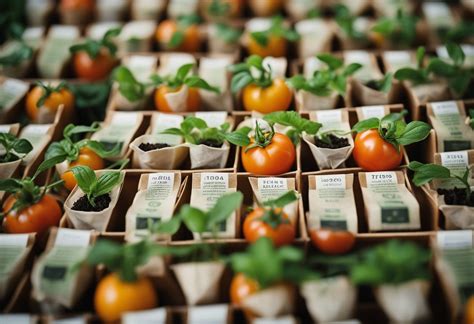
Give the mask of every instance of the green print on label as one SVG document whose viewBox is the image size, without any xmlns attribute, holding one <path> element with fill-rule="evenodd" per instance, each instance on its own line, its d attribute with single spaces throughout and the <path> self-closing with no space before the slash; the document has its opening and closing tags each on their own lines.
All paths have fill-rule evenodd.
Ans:
<svg viewBox="0 0 474 324">
<path fill-rule="evenodd" d="M 445 150 L 445 152 L 458 151 L 467 150 L 471 149 L 471 145 L 470 141 L 456 140 L 445 140 L 443 141 Z"/>
<path fill-rule="evenodd" d="M 43 270 L 42 277 L 49 280 L 53 281 L 58 280 L 63 280 L 65 277 L 67 270 L 67 268 L 63 266 L 46 266 Z"/>
<path fill-rule="evenodd" d="M 321 220 L 321 228 L 328 228 L 338 230 L 347 230 L 347 221 L 345 220 Z"/>
<path fill-rule="evenodd" d="M 409 221 L 409 212 L 407 207 L 382 207 L 381 213 L 382 219 L 382 223 L 387 223 L 391 224 L 398 223 L 408 223 Z"/>
<path fill-rule="evenodd" d="M 136 219 L 136 229 L 139 230 L 148 229 L 149 222 L 151 222 L 151 224 L 155 224 L 161 221 L 161 219 L 160 218 L 152 217 L 148 217 L 138 216 Z"/>
</svg>

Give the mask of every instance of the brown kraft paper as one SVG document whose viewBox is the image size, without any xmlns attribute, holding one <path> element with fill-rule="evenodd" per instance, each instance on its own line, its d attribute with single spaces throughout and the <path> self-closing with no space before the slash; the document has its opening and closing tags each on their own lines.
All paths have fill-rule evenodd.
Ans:
<svg viewBox="0 0 474 324">
<path fill-rule="evenodd" d="M 222 55 L 217 57 L 204 57 L 200 59 L 199 72 L 200 77 L 212 86 L 219 88 L 220 93 L 199 89 L 199 93 L 203 102 L 204 106 L 210 110 L 219 111 L 231 111 L 233 105 L 231 92 L 229 88 L 229 75 L 226 68 L 234 62 L 231 56 L 226 56 Z"/>
<path fill-rule="evenodd" d="M 249 181 L 254 195 L 254 205 L 256 206 L 260 205 L 269 200 L 273 200 L 291 190 L 295 190 L 296 187 L 294 178 L 274 177 L 249 177 Z M 288 217 L 292 224 L 296 226 L 298 219 L 298 200 L 297 200 L 283 207 L 283 211 Z"/>
<path fill-rule="evenodd" d="M 331 49 L 331 44 L 334 34 L 334 30 L 332 25 L 322 19 L 307 19 L 297 22 L 295 25 L 295 30 L 300 34 L 300 38 L 298 42 L 298 57 L 303 58 L 310 57 L 322 52 L 327 52 Z"/>
<path fill-rule="evenodd" d="M 220 169 L 224 168 L 227 162 L 230 150 L 230 145 L 225 141 L 222 146 L 223 147 L 218 148 L 212 147 L 202 144 L 198 145 L 187 143 L 188 148 L 189 146 L 189 151 L 191 162 L 191 169 L 200 169 L 204 168 L 211 169 Z"/>
<path fill-rule="evenodd" d="M 308 199 L 309 203 L 308 224 L 309 228 L 330 228 L 342 230 L 347 230 L 355 234 L 358 232 L 358 227 L 357 212 L 353 190 L 354 174 L 337 174 L 333 175 L 314 175 L 308 177 Z"/>
<path fill-rule="evenodd" d="M 385 172 L 360 172 L 359 177 L 364 203 L 369 232 L 380 231 L 415 230 L 420 229 L 420 207 L 418 202 L 414 196 L 408 189 L 405 184 L 405 174 L 401 171 L 389 171 Z"/>
<path fill-rule="evenodd" d="M 290 286 L 281 284 L 270 287 L 250 295 L 242 300 L 242 307 L 259 317 L 270 318 L 275 318 L 284 315 L 292 314 L 294 309 L 295 293 L 294 289 Z"/>
<path fill-rule="evenodd" d="M 310 114 L 310 119 L 318 122 L 322 124 L 322 126 L 318 132 L 337 131 L 342 131 L 346 135 L 335 135 L 339 137 L 343 137 L 348 138 L 349 146 L 334 149 L 326 148 L 321 148 L 315 145 L 314 136 L 304 135 L 303 139 L 308 145 L 320 169 L 335 169 L 344 164 L 344 163 L 350 156 L 354 147 L 353 139 L 350 133 L 351 129 L 350 127 L 348 114 L 347 110 L 337 109 L 339 110 L 318 111 Z"/>
<path fill-rule="evenodd" d="M 207 262 L 195 262 L 175 264 L 170 267 L 174 273 L 186 299 L 187 305 L 212 304 L 218 302 L 219 296 L 220 280 L 225 269 L 225 264 L 219 261 L 211 261 Z"/>
<path fill-rule="evenodd" d="M 398 82 L 392 82 L 392 86 L 388 92 L 379 91 L 371 88 L 365 85 L 358 79 L 352 78 L 351 80 L 352 92 L 355 97 L 360 104 L 365 105 L 383 105 L 397 102 L 398 100 L 400 90 Z"/>
<path fill-rule="evenodd" d="M 427 302 L 430 285 L 428 281 L 417 279 L 401 284 L 396 285 L 386 284 L 378 286 L 373 290 L 377 301 L 387 315 L 393 322 L 400 323 L 411 323 L 429 316 L 430 312 Z"/>
<path fill-rule="evenodd" d="M 421 104 L 425 104 L 428 102 L 444 100 L 450 98 L 450 95 L 448 87 L 445 83 L 439 82 L 434 82 L 427 84 L 414 85 L 409 82 L 406 82 L 406 87 L 411 95 Z"/>
<path fill-rule="evenodd" d="M 318 280 L 308 281 L 301 285 L 300 291 L 305 300 L 306 305 L 312 318 L 319 323 L 323 323 L 337 321 L 341 321 L 349 319 L 353 314 L 357 297 L 357 288 L 352 284 L 347 276 L 337 276 Z"/>
<path fill-rule="evenodd" d="M 382 118 L 390 113 L 390 109 L 389 106 L 383 105 L 373 105 L 371 106 L 364 106 L 355 108 L 358 121 L 362 121 L 371 118 L 377 118 L 382 119 Z"/>
<path fill-rule="evenodd" d="M 100 232 L 105 232 L 107 228 L 112 212 L 118 200 L 123 184 L 124 171 L 120 171 L 122 175 L 122 179 L 121 183 L 114 187 L 110 193 L 111 201 L 107 208 L 99 212 L 89 212 L 74 210 L 72 208 L 74 202 L 84 195 L 83 191 L 77 185 L 69 195 L 65 202 L 64 206 L 68 220 L 72 223 L 75 229 L 88 230 L 96 230 Z M 96 172 L 97 177 L 106 172 L 112 172 L 101 170 Z"/>
<path fill-rule="evenodd" d="M 179 189 L 181 182 L 181 175 L 177 172 L 163 172 L 161 173 L 147 173 L 141 175 L 138 190 L 135 196 L 132 204 L 128 210 L 126 216 L 126 230 L 125 239 L 128 241 L 136 241 L 145 237 L 149 234 L 148 228 L 150 220 L 152 223 L 170 220 L 173 215 L 174 209 L 178 194 Z M 164 238 L 167 239 L 166 235 Z"/>
<path fill-rule="evenodd" d="M 307 91 L 303 90 L 298 90 L 295 95 L 296 105 L 299 111 L 305 111 L 326 110 L 336 108 L 337 104 L 339 100 L 339 95 L 337 92 L 333 92 L 328 96 L 319 96 Z"/>
</svg>

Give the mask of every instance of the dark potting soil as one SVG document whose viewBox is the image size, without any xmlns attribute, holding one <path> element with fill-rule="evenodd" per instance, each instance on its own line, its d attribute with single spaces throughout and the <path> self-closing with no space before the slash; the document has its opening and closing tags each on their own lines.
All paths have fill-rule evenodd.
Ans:
<svg viewBox="0 0 474 324">
<path fill-rule="evenodd" d="M 378 86 L 379 86 L 377 81 L 375 80 L 371 80 L 366 83 L 365 82 L 365 86 L 374 90 L 379 91 Z"/>
<path fill-rule="evenodd" d="M 325 148 L 334 149 L 345 147 L 350 145 L 348 139 L 344 137 L 338 137 L 332 134 L 330 134 L 326 137 L 329 139 L 330 143 L 323 141 L 316 136 L 315 137 L 315 145 L 321 148 Z"/>
<path fill-rule="evenodd" d="M 223 143 L 218 141 L 212 140 L 204 140 L 199 143 L 210 147 L 218 148 L 221 148 L 223 144 Z"/>
<path fill-rule="evenodd" d="M 9 161 L 5 161 L 6 154 L 0 155 L 0 163 L 6 163 L 16 161 L 20 158 L 17 155 L 10 153 L 10 157 Z"/>
<path fill-rule="evenodd" d="M 85 195 L 76 200 L 73 205 L 72 208 L 74 210 L 89 212 L 98 212 L 103 210 L 107 208 L 111 202 L 111 198 L 109 194 L 103 194 L 105 195 L 98 196 L 95 200 L 95 206 L 92 206 L 89 201 Z"/>
<path fill-rule="evenodd" d="M 163 148 L 170 147 L 170 145 L 165 143 L 141 143 L 139 146 L 139 148 L 143 151 L 149 151 Z"/>
<path fill-rule="evenodd" d="M 474 192 L 471 192 L 469 199 L 467 199 L 466 194 L 466 190 L 461 188 L 456 188 L 456 187 L 452 189 L 439 189 L 437 190 L 439 195 L 444 195 L 444 199 L 447 205 L 464 205 L 474 207 Z"/>
</svg>

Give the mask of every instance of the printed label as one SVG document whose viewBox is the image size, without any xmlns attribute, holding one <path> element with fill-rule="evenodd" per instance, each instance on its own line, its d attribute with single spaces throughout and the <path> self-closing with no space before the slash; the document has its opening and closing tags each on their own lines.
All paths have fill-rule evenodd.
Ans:
<svg viewBox="0 0 474 324">
<path fill-rule="evenodd" d="M 201 192 L 203 197 L 205 197 L 205 202 L 204 207 L 206 211 L 212 208 L 217 200 L 224 194 L 226 193 L 229 186 L 229 175 L 225 173 L 201 173 Z"/>
<path fill-rule="evenodd" d="M 339 175 L 329 175 L 317 176 L 316 179 L 316 184 L 318 189 L 325 188 L 344 189 L 345 191 L 346 185 L 346 179 L 345 175 L 341 174 Z"/>
<path fill-rule="evenodd" d="M 470 230 L 457 230 L 455 231 L 441 231 L 437 232 L 437 243 L 440 248 L 444 250 L 453 249 L 464 249 L 473 247 L 473 232 Z"/>
<path fill-rule="evenodd" d="M 141 323 L 152 324 L 150 323 L 157 324 L 162 324 L 166 323 L 166 310 L 163 308 L 159 308 L 155 309 L 147 310 L 143 311 L 129 312 L 125 313 L 122 317 L 122 324 L 132 324 Z"/>
<path fill-rule="evenodd" d="M 277 198 L 288 191 L 287 179 L 274 177 L 267 178 L 258 178 L 258 189 L 260 198 L 262 202 L 263 202 Z"/>
<path fill-rule="evenodd" d="M 81 230 L 62 228 L 58 228 L 54 245 L 57 246 L 70 246 L 84 247 L 89 246 L 92 232 L 85 230 Z"/>
<path fill-rule="evenodd" d="M 375 118 L 373 117 L 381 119 L 382 118 L 386 115 L 384 106 L 380 105 L 381 106 L 366 106 L 360 107 L 360 109 L 362 113 L 364 119 Z"/>
</svg>

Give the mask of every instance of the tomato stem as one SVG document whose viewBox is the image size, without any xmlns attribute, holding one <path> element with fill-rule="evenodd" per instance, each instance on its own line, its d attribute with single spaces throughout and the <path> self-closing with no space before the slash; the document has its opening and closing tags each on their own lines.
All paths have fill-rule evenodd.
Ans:
<svg viewBox="0 0 474 324">
<path fill-rule="evenodd" d="M 269 123 L 270 129 L 271 130 L 263 132 L 256 120 L 255 134 L 254 137 L 254 143 L 246 147 L 244 152 L 246 152 L 252 149 L 257 147 L 264 148 L 271 144 L 273 137 L 275 133 L 274 128 L 272 123 Z"/>
<path fill-rule="evenodd" d="M 270 208 L 266 208 L 263 215 L 259 218 L 257 219 L 267 224 L 274 229 L 277 229 L 281 224 L 285 224 L 289 223 L 289 221 L 283 217 L 283 210 L 281 209 Z"/>
</svg>

